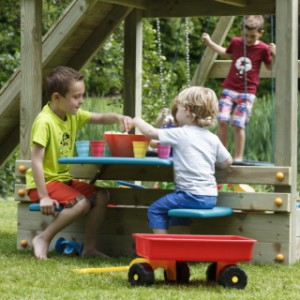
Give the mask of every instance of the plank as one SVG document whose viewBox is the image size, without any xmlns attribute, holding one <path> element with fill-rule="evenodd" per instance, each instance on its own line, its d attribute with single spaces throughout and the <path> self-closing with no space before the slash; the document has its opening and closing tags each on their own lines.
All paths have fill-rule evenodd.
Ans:
<svg viewBox="0 0 300 300">
<path fill-rule="evenodd" d="M 260 166 L 232 166 L 226 170 L 216 170 L 217 183 L 262 184 L 271 184 L 281 186 L 289 186 L 291 181 L 290 175 L 291 169 L 288 167 Z M 98 166 L 100 171 L 99 176 L 100 180 L 125 180 L 154 181 L 162 181 L 173 182 L 173 170 L 172 166 L 160 166 L 138 165 L 120 165 L 106 165 Z M 72 174 L 78 178 L 92 178 L 97 171 L 97 167 L 92 165 L 74 165 L 72 168 Z M 283 173 L 284 179 L 280 181 L 276 179 L 276 173 Z"/>
<path fill-rule="evenodd" d="M 21 3 L 21 71 L 25 75 L 21 77 L 21 90 L 20 113 L 20 156 L 23 158 L 30 158 L 30 134 L 32 125 L 35 118 L 41 109 L 42 103 L 42 53 L 42 2 L 38 0 L 22 0 Z"/>
<path fill-rule="evenodd" d="M 254 248 L 252 262 L 257 263 L 277 263 L 282 264 L 289 265 L 295 262 L 295 261 L 291 259 L 289 254 L 291 247 L 292 246 L 288 243 L 284 243 L 276 244 L 271 243 L 259 242 L 254 245 Z M 283 262 L 280 262 L 276 261 L 276 256 L 279 254 L 283 254 L 284 258 Z"/>
<path fill-rule="evenodd" d="M 290 243 L 289 228 L 289 214 L 285 213 L 267 214 L 258 213 L 252 212 L 254 213 L 235 213 L 230 216 L 220 218 L 202 219 L 194 219 L 192 225 L 191 229 L 192 234 L 217 234 L 226 235 L 230 234 L 235 235 L 239 235 L 254 239 L 260 242 L 275 243 L 273 244 L 282 243 Z"/>
<path fill-rule="evenodd" d="M 141 116 L 142 110 L 142 55 L 143 33 L 143 25 L 141 11 L 137 10 L 133 10 L 130 14 L 125 20 L 124 37 L 124 67 L 123 65 L 124 73 L 124 108 L 123 113 L 132 117 L 137 116 Z"/>
<path fill-rule="evenodd" d="M 227 75 L 229 71 L 231 64 L 232 61 L 230 60 L 216 60 L 212 65 L 212 66 L 208 74 L 208 77 L 211 78 L 225 78 Z M 262 64 L 260 72 L 260 78 L 272 78 L 274 75 L 272 71 L 267 69 L 266 68 L 264 64 Z M 300 65 L 298 60 L 298 76 L 299 78 L 300 70 Z"/>
<path fill-rule="evenodd" d="M 236 210 L 264 211 L 289 212 L 291 211 L 291 206 L 296 204 L 291 201 L 290 194 L 286 193 L 268 193 L 260 192 L 250 193 L 244 192 L 245 193 L 232 192 L 220 192 L 218 198 L 217 205 L 223 206 L 230 207 Z"/>
<path fill-rule="evenodd" d="M 114 4 L 123 6 L 136 8 L 139 9 L 146 9 L 146 0 L 98 0 L 101 2 L 110 4 Z"/>
<path fill-rule="evenodd" d="M 291 166 L 291 186 L 290 191 L 293 202 L 297 199 L 297 181 L 298 135 L 294 133 L 298 122 L 297 118 L 298 104 L 298 83 L 297 78 L 298 70 L 297 66 L 298 54 L 298 9 L 299 1 L 295 0 L 289 0 L 284 2 L 276 0 L 276 57 L 281 59 L 276 60 L 275 76 L 276 78 L 275 103 L 275 114 L 276 118 L 275 127 L 275 165 L 283 164 Z M 290 255 L 291 262 L 296 260 L 296 213 L 296 208 L 292 207 L 291 217 L 289 226 L 290 226 L 291 243 L 292 243 Z M 282 191 L 281 187 L 275 187 L 275 191 Z M 283 72 L 286 75 L 282 76 Z"/>
<path fill-rule="evenodd" d="M 247 0 L 216 0 L 214 1 L 222 3 L 235 6 L 240 7 L 245 7 L 247 6 L 249 1 Z"/>
<path fill-rule="evenodd" d="M 210 76 L 212 66 L 214 66 L 214 62 L 217 56 L 217 53 L 207 46 L 202 56 L 200 64 L 197 67 L 191 82 L 192 85 L 196 85 L 203 86 L 208 76 Z M 229 16 L 231 17 L 220 17 L 220 18 L 212 35 L 211 34 L 211 38 L 216 44 L 222 45 L 234 21 L 235 17 Z M 227 74 L 223 77 L 225 78 Z"/>
<path fill-rule="evenodd" d="M 184 17 L 211 16 L 212 14 L 215 16 L 230 16 L 253 15 L 268 15 L 275 14 L 275 0 L 252 0 L 247 2 L 248 5 L 243 7 L 230 5 L 224 3 L 208 0 L 184 0 L 179 1 L 175 0 L 153 0 L 147 2 L 147 9 L 143 11 L 143 16 L 148 18 L 165 17 Z"/>
<path fill-rule="evenodd" d="M 232 166 L 225 170 L 217 170 L 216 173 L 217 182 L 221 183 L 225 182 L 232 183 L 264 184 L 285 185 L 290 185 L 292 180 L 291 179 L 291 168 L 287 167 L 277 167 L 269 166 L 271 167 L 259 166 L 249 166 L 245 167 L 237 166 Z M 281 181 L 276 179 L 276 175 L 279 173 L 282 173 L 284 178 Z"/>
<path fill-rule="evenodd" d="M 282 212 L 291 212 L 291 205 L 296 205 L 291 200 L 290 194 L 280 193 L 249 193 L 227 192 L 220 192 L 217 203 L 218 205 L 233 208 L 234 210 L 249 211 L 259 211 L 263 212 L 267 211 Z M 111 196 L 110 204 L 125 206 L 132 206 L 147 207 L 160 198 L 167 194 L 172 192 L 172 190 L 158 189 L 142 189 L 120 188 L 108 188 Z M 26 188 L 25 184 L 15 184 L 15 201 L 30 202 L 30 200 L 26 195 L 22 197 L 18 195 L 19 188 L 24 190 Z M 280 198 L 282 203 L 279 205 L 275 203 Z"/>
</svg>

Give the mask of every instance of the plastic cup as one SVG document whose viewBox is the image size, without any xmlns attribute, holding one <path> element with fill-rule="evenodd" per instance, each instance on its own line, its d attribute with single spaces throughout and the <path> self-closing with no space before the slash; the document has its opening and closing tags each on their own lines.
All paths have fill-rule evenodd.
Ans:
<svg viewBox="0 0 300 300">
<path fill-rule="evenodd" d="M 105 143 L 103 155 L 105 157 L 110 157 L 111 155 L 109 147 L 107 143 Z"/>
<path fill-rule="evenodd" d="M 148 143 L 144 141 L 134 141 L 132 142 L 133 146 L 134 157 L 137 158 L 143 158 L 145 157 L 148 146 Z"/>
<path fill-rule="evenodd" d="M 89 156 L 90 142 L 88 141 L 77 141 L 75 142 L 76 146 L 77 156 L 81 157 L 85 157 Z"/>
<path fill-rule="evenodd" d="M 96 157 L 103 156 L 104 151 L 105 147 L 105 141 L 103 140 L 94 140 L 90 141 L 90 143 L 92 156 Z"/>
<path fill-rule="evenodd" d="M 169 145 L 163 145 L 159 143 L 157 143 L 158 155 L 159 158 L 165 158 L 163 159 L 169 158 L 171 150 L 171 146 Z"/>
</svg>

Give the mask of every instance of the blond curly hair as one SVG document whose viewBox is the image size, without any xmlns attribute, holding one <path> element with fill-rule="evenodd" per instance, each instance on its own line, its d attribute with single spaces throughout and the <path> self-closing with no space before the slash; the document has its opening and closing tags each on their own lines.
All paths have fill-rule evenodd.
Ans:
<svg viewBox="0 0 300 300">
<path fill-rule="evenodd" d="M 207 88 L 198 86 L 192 86 L 181 91 L 178 96 L 174 99 L 172 109 L 171 111 L 176 123 L 176 116 L 177 108 L 179 104 L 189 109 L 193 116 L 193 120 L 198 126 L 203 127 L 209 127 L 215 125 L 218 112 L 218 99 L 215 93 L 212 89 Z"/>
</svg>

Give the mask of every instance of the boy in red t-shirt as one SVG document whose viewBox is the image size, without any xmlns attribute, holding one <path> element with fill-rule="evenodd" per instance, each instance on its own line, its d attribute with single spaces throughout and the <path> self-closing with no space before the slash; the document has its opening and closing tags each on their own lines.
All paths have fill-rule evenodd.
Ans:
<svg viewBox="0 0 300 300">
<path fill-rule="evenodd" d="M 220 55 L 233 58 L 230 70 L 222 85 L 223 89 L 220 98 L 218 120 L 218 135 L 223 144 L 228 148 L 228 129 L 231 113 L 233 117 L 232 125 L 234 129 L 234 147 L 235 151 L 234 156 L 234 161 L 242 161 L 245 143 L 245 127 L 249 120 L 253 104 L 256 97 L 255 95 L 257 87 L 259 83 L 259 74 L 262 61 L 267 69 L 271 70 L 272 58 L 273 55 L 273 64 L 276 53 L 276 45 L 272 43 L 268 45 L 258 39 L 263 35 L 264 18 L 260 15 L 245 16 L 245 23 L 243 27 L 245 27 L 244 37 L 234 37 L 227 48 L 221 46 L 212 41 L 207 33 L 203 33 L 202 40 L 206 45 Z"/>
</svg>

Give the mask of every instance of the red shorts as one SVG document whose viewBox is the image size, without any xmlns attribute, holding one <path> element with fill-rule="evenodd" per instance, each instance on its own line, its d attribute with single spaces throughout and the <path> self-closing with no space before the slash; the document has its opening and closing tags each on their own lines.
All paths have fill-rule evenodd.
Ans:
<svg viewBox="0 0 300 300">
<path fill-rule="evenodd" d="M 54 181 L 47 184 L 46 187 L 50 198 L 57 200 L 61 204 L 65 207 L 72 207 L 85 196 L 88 199 L 93 203 L 97 189 L 95 185 L 90 184 L 76 180 L 72 180 L 68 183 L 64 183 L 59 181 Z M 34 189 L 27 190 L 27 193 L 32 202 L 39 202 L 39 197 L 36 188 Z"/>
</svg>

